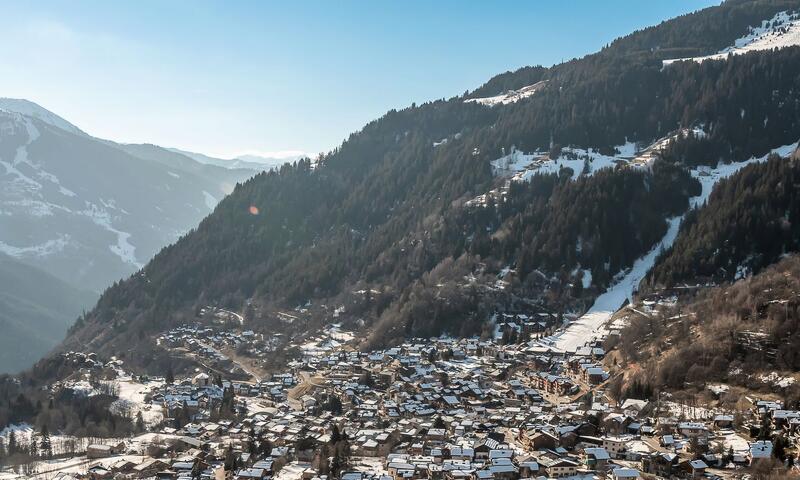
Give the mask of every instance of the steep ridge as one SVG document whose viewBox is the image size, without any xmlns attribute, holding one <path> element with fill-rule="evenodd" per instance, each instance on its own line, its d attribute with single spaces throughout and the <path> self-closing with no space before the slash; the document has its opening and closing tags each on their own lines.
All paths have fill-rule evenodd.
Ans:
<svg viewBox="0 0 800 480">
<path fill-rule="evenodd" d="M 583 313 L 599 293 L 618 283 L 629 269 L 639 272 L 629 283 L 629 294 L 644 274 L 635 262 L 644 256 L 655 256 L 677 232 L 677 218 L 707 193 L 691 170 L 699 165 L 715 166 L 761 156 L 800 139 L 800 48 L 755 52 L 715 61 L 676 63 L 665 69 L 660 61 L 678 51 L 699 55 L 714 53 L 781 11 L 797 8 L 797 2 L 734 1 L 659 25 L 620 40 L 596 54 L 547 69 L 535 67 L 501 75 L 471 94 L 391 112 L 364 127 L 314 164 L 304 161 L 257 177 L 236 188 L 196 230 L 157 255 L 138 275 L 106 291 L 94 310 L 79 322 L 64 346 L 113 351 L 147 367 L 152 335 L 191 318 L 204 306 L 215 305 L 245 313 L 254 329 L 292 331 L 327 321 L 330 310 L 345 308 L 339 319 L 365 329 L 371 343 L 389 343 L 403 335 L 480 334 L 496 311 L 544 311 L 559 315 Z M 646 147 L 674 136 L 678 132 L 699 129 L 705 150 L 678 159 Z M 528 164 L 520 182 L 495 173 L 508 151 L 518 151 Z M 304 304 L 304 321 L 289 325 L 279 320 L 277 312 Z M 684 36 L 716 20 L 707 35 Z M 508 95 L 509 101 L 465 101 Z"/>
<path fill-rule="evenodd" d="M 68 328 L 81 313 L 85 309 L 96 300 L 97 295 L 91 292 L 78 290 L 50 275 L 19 262 L 5 255 L 0 254 L 0 332 L 0 372 L 16 372 L 30 366 L 62 340 Z"/>
</svg>

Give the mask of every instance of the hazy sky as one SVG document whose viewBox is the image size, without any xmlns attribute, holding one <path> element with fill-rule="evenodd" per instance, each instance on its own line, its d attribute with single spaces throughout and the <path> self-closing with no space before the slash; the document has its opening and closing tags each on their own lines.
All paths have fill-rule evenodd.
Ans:
<svg viewBox="0 0 800 480">
<path fill-rule="evenodd" d="M 0 96 L 26 98 L 54 111 L 93 135 L 124 142 L 148 142 L 222 156 L 297 150 L 314 153 L 337 146 L 346 136 L 389 109 L 456 95 L 475 88 L 497 73 L 531 64 L 547 65 L 595 51 L 616 37 L 682 13 L 718 3 L 706 0 L 643 1 L 639 0 L 533 1 L 334 1 L 237 2 L 172 1 L 0 1 L 3 20 L 3 59 L 0 63 Z"/>
</svg>

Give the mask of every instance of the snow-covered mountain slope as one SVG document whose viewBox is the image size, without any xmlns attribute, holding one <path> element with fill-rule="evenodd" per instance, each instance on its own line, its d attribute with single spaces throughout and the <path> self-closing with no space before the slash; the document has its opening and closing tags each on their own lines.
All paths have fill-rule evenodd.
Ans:
<svg viewBox="0 0 800 480">
<path fill-rule="evenodd" d="M 563 329 L 551 336 L 541 340 L 540 344 L 557 351 L 574 352 L 578 349 L 597 340 L 605 338 L 609 332 L 609 322 L 613 314 L 627 301 L 631 301 L 641 282 L 654 265 L 659 253 L 671 247 L 677 237 L 683 216 L 668 219 L 668 229 L 663 238 L 646 254 L 637 260 L 630 269 L 619 274 L 616 282 L 595 300 L 594 304 L 586 313 Z M 694 208 L 706 203 L 711 192 L 719 181 L 729 177 L 748 165 L 766 161 L 770 154 L 759 157 L 754 157 L 744 161 L 721 164 L 714 168 L 700 167 L 691 171 L 692 176 L 700 181 L 702 188 L 700 195 L 690 198 L 690 206 Z M 798 142 L 775 148 L 769 153 L 787 157 L 798 148 Z"/>
<path fill-rule="evenodd" d="M 587 149 L 575 147 L 563 147 L 556 158 L 552 158 L 549 152 L 524 153 L 512 147 L 511 152 L 491 162 L 492 171 L 495 176 L 508 179 L 504 184 L 467 202 L 468 205 L 484 205 L 490 196 L 497 199 L 506 195 L 511 182 L 529 182 L 536 174 L 557 174 L 563 170 L 570 169 L 573 181 L 582 175 L 591 175 L 602 169 L 623 166 L 634 168 L 648 168 L 657 155 L 673 140 L 688 133 L 689 129 L 682 129 L 657 140 L 648 146 L 642 147 L 633 142 L 627 142 L 614 148 L 612 154 L 605 154 L 595 149 Z M 699 128 L 693 128 L 692 133 L 697 137 L 705 137 L 705 132 Z"/>
<path fill-rule="evenodd" d="M 724 59 L 729 55 L 740 55 L 748 52 L 778 49 L 794 46 L 800 46 L 800 13 L 783 11 L 776 14 L 773 18 L 763 21 L 760 27 L 751 27 L 748 34 L 735 40 L 734 44 L 721 50 L 716 54 L 698 57 L 670 59 L 663 62 L 665 66 L 678 61 L 692 61 L 701 62 L 707 60 L 715 60 Z"/>
<path fill-rule="evenodd" d="M 30 101 L 23 99 L 0 98 L 0 110 L 5 110 L 9 112 L 13 112 L 37 119 L 49 125 L 74 134 L 81 135 L 86 135 L 82 130 L 59 116 Z"/>
<path fill-rule="evenodd" d="M 72 285 L 99 292 L 114 282 L 134 272 L 159 250 L 196 225 L 235 185 L 253 174 L 253 170 L 231 170 L 199 164 L 188 158 L 154 146 L 123 146 L 91 137 L 60 117 L 31 102 L 12 100 L 1 101 L 0 118 L 0 252 L 54 275 Z"/>
</svg>

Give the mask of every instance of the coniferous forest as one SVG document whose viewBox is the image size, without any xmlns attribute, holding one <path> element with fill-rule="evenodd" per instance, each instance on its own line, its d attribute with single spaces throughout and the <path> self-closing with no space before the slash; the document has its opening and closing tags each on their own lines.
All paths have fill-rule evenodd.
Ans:
<svg viewBox="0 0 800 480">
<path fill-rule="evenodd" d="M 209 305 L 243 313 L 253 330 L 286 334 L 320 328 L 338 305 L 346 307 L 337 321 L 362 334 L 360 347 L 392 346 L 409 337 L 490 335 L 492 316 L 498 313 L 535 312 L 558 318 L 585 312 L 596 298 L 661 241 L 674 217 L 684 217 L 674 246 L 663 252 L 641 287 L 644 294 L 698 282 L 723 285 L 691 305 L 701 313 L 730 293 L 742 300 L 709 323 L 728 336 L 722 361 L 743 361 L 749 353 L 737 350 L 736 323 L 770 322 L 770 342 L 796 324 L 796 311 L 779 312 L 730 282 L 748 273 L 773 282 L 781 272 L 798 270 L 792 259 L 776 269 L 774 263 L 800 249 L 800 222 L 797 197 L 800 163 L 776 157 L 747 167 L 718 184 L 705 205 L 690 209 L 690 199 L 702 193 L 696 170 L 768 155 L 771 150 L 800 140 L 800 47 L 754 52 L 714 61 L 662 63 L 664 59 L 715 53 L 776 12 L 800 9 L 800 0 L 733 0 L 630 34 L 585 57 L 550 67 L 534 66 L 500 74 L 474 90 L 458 96 L 391 111 L 352 134 L 335 149 L 259 174 L 238 186 L 197 227 L 160 252 L 139 272 L 107 289 L 93 309 L 78 318 L 61 347 L 19 377 L 0 376 L 0 426 L 26 421 L 55 430 L 120 437 L 136 430 L 135 418 L 109 411 L 114 392 L 87 399 L 64 395 L 53 405 L 43 385 L 72 373 L 59 355 L 74 349 L 117 358 L 135 372 L 164 374 L 165 367 L 184 368 L 152 345 L 154 337 L 173 327 L 197 321 Z M 639 383 L 642 391 L 683 383 L 703 375 L 724 376 L 719 362 L 703 372 L 681 371 L 674 357 L 717 354 L 717 345 L 692 343 L 689 336 L 675 335 L 669 363 L 660 363 L 657 348 L 638 358 L 636 342 L 620 346 L 624 362 L 650 361 L 647 372 L 658 381 Z M 674 135 L 668 146 L 644 166 L 622 162 L 596 170 L 587 155 L 580 173 L 560 162 L 579 149 L 605 155 L 621 155 L 618 147 L 635 142 L 638 149 Z M 540 155 L 560 167 L 518 183 L 494 174 L 492 163 L 514 151 Z M 468 100 L 493 96 L 539 83 L 537 93 L 516 102 L 491 106 Z M 643 330 L 684 332 L 697 324 L 664 321 L 662 325 L 636 322 L 628 328 L 632 339 Z M 780 348 L 771 363 L 798 369 L 792 349 Z M 288 325 L 276 314 L 303 306 L 303 320 Z M 280 351 L 273 360 L 285 362 L 290 355 Z M 90 379 L 100 388 L 104 378 Z"/>
<path fill-rule="evenodd" d="M 727 20 L 710 28 L 703 13 L 682 17 L 620 39 L 596 54 L 549 68 L 527 68 L 497 76 L 466 97 L 494 94 L 534 82 L 547 82 L 537 94 L 516 103 L 489 107 L 454 97 L 390 112 L 356 132 L 333 151 L 262 174 L 237 187 L 195 230 L 157 255 L 141 272 L 107 290 L 95 308 L 75 324 L 65 346 L 77 344 L 129 354 L 156 332 L 189 319 L 203 306 L 216 305 L 241 311 L 247 303 L 261 328 L 274 328 L 274 310 L 350 299 L 351 318 L 370 329 L 369 344 L 389 344 L 404 336 L 439 333 L 478 334 L 496 305 L 514 306 L 523 298 L 550 312 L 579 311 L 665 234 L 666 219 L 683 213 L 700 188 L 686 170 L 696 165 L 715 165 L 763 155 L 773 147 L 794 142 L 800 135 L 800 48 L 746 54 L 719 61 L 662 63 L 667 47 L 694 54 L 708 53 L 742 34 L 742 27 L 786 7 L 783 2 L 728 2 L 717 8 Z M 506 195 L 479 206 L 467 202 L 503 183 L 492 175 L 490 163 L 512 147 L 525 152 L 546 151 L 555 145 L 593 148 L 605 153 L 630 140 L 644 146 L 679 129 L 697 127 L 707 132 L 702 139 L 685 138 L 671 146 L 647 171 L 621 167 L 571 179 L 573 171 L 536 176 L 532 181 L 512 184 Z M 786 237 L 778 246 L 741 237 L 739 247 L 699 262 L 694 261 L 713 247 L 701 245 L 707 218 L 729 215 L 753 224 L 740 209 L 779 209 L 781 205 L 739 201 L 725 204 L 736 211 L 692 212 L 671 257 L 665 254 L 652 282 L 669 284 L 694 274 L 732 279 L 737 262 L 748 260 L 754 271 L 774 260 L 779 251 L 793 248 L 795 242 L 777 223 L 769 226 Z M 714 196 L 737 196 L 754 174 L 749 170 L 726 183 Z M 512 268 L 511 290 L 485 288 L 503 268 Z M 584 289 L 580 277 L 582 270 L 591 271 L 592 284 Z M 365 288 L 379 293 L 356 299 L 351 292 Z M 709 35 L 684 35 L 694 29 L 709 29 Z M 145 365 L 151 356 L 139 352 L 135 357 Z M 463 277 L 471 275 L 478 280 L 466 286 Z M 430 289 L 434 277 L 442 293 Z M 717 240 L 731 232 L 718 231 Z"/>
</svg>

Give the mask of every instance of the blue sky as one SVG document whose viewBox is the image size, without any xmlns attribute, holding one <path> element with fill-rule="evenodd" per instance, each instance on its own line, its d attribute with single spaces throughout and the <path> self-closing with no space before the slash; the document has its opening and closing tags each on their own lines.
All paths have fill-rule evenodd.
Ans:
<svg viewBox="0 0 800 480">
<path fill-rule="evenodd" d="M 0 65 L 0 96 L 28 98 L 57 113 L 94 135 L 124 142 L 147 142 L 227 157 L 245 153 L 304 152 L 314 153 L 335 147 L 349 134 L 389 109 L 459 94 L 477 87 L 497 73 L 531 64 L 548 65 L 592 52 L 617 37 L 677 15 L 718 3 L 700 0 L 642 1 L 422 1 L 248 1 L 226 2 L 186 1 L 79 1 L 3 2 L 4 58 Z"/>
</svg>

